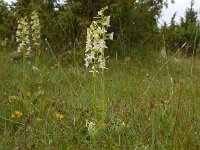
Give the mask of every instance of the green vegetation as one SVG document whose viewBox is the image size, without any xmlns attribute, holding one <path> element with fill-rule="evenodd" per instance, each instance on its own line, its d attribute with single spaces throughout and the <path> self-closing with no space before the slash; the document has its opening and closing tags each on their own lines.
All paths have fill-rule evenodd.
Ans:
<svg viewBox="0 0 200 150">
<path fill-rule="evenodd" d="M 175 51 L 186 42 L 187 44 L 184 50 L 183 50 L 186 55 L 196 55 L 197 53 L 200 42 L 200 23 L 198 19 L 198 12 L 194 10 L 193 6 L 194 4 L 194 0 L 191 1 L 191 6 L 188 8 L 187 9 L 185 13 L 185 17 L 181 17 L 181 21 L 179 24 L 175 22 L 176 12 L 174 15 L 171 20 L 171 22 L 170 26 L 168 26 L 165 24 L 162 28 L 162 30 L 166 45 L 167 49 L 167 50 L 172 52 Z"/>
<path fill-rule="evenodd" d="M 36 149 L 102 149 L 100 148 L 116 149 L 198 149 L 200 145 L 200 89 L 199 74 L 200 76 L 199 60 L 195 61 L 193 77 L 190 74 L 190 61 L 183 59 L 176 61 L 173 58 L 168 65 L 168 70 L 166 66 L 158 74 L 153 82 L 150 81 L 162 65 L 154 60 L 156 59 L 149 59 L 148 65 L 141 60 L 120 61 L 110 60 L 109 69 L 105 74 L 106 100 L 106 116 L 105 121 L 100 124 L 94 120 L 94 113 L 92 108 L 93 102 L 93 80 L 91 74 L 82 67 L 67 65 L 61 66 L 57 61 L 50 57 L 43 59 L 40 71 L 34 70 L 29 63 L 29 68 L 26 75 L 26 94 L 21 93 L 23 66 L 20 62 L 10 62 L 7 54 L 1 52 L 0 93 L 1 104 L 0 113 L 0 135 L 1 141 L 0 145 L 1 149 L 27 148 Z M 91 137 L 86 126 L 89 121 L 95 123 L 94 128 L 95 136 Z M 97 108 L 99 112 L 103 111 L 100 104 Z M 97 90 L 97 95 L 101 95 L 101 91 Z M 101 103 L 101 99 L 98 99 L 97 103 Z M 17 110 L 23 114 L 18 114 Z"/>
<path fill-rule="evenodd" d="M 166 0 L 146 0 L 142 1 L 120 0 L 91 1 L 77 0 L 69 0 L 61 5 L 55 0 L 19 0 L 9 7 L 4 1 L 0 2 L 0 124 L 0 149 L 8 150 L 13 149 L 45 149 L 127 149 L 168 149 L 200 149 L 200 61 L 199 57 L 200 27 L 197 13 L 193 8 L 194 1 L 191 1 L 191 5 L 186 11 L 185 16 L 179 24 L 175 22 L 176 13 L 172 18 L 171 24 L 158 27 L 157 22 L 161 14 L 161 9 L 170 2 Z"/>
</svg>

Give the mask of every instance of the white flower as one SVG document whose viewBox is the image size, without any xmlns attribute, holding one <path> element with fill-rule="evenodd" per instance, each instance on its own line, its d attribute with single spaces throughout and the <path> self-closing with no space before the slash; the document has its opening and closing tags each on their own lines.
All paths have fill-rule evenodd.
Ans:
<svg viewBox="0 0 200 150">
<path fill-rule="evenodd" d="M 94 71 L 95 69 L 97 73 L 98 72 L 98 68 L 103 70 L 106 69 L 106 60 L 104 56 L 104 50 L 108 48 L 106 44 L 106 40 L 108 39 L 113 40 L 113 33 L 107 33 L 107 29 L 110 25 L 110 16 L 104 16 L 104 11 L 109 8 L 107 7 L 105 7 L 98 12 L 98 16 L 96 21 L 93 21 L 89 28 L 87 29 L 86 46 L 85 57 L 86 55 L 85 62 L 85 66 L 88 67 L 91 65 L 91 70 L 88 72 L 92 72 L 94 76 L 95 71 Z"/>
<path fill-rule="evenodd" d="M 95 129 L 96 124 L 91 121 L 86 120 L 86 126 L 89 133 L 89 134 L 94 135 L 96 131 L 96 127 Z"/>
<path fill-rule="evenodd" d="M 18 25 L 16 35 L 16 40 L 19 44 L 17 50 L 17 52 L 21 53 L 22 52 L 27 54 L 25 55 L 30 55 L 31 50 L 29 46 L 30 46 L 29 33 L 29 25 L 26 20 L 28 19 L 25 16 L 23 19 L 22 17 L 19 21 L 18 19 Z"/>
<path fill-rule="evenodd" d="M 106 43 L 104 39 L 100 39 L 98 43 L 99 43 L 99 47 L 103 49 L 109 48 L 106 46 Z"/>
<path fill-rule="evenodd" d="M 104 11 L 109 8 L 107 7 L 109 6 L 106 7 L 101 9 L 98 13 L 99 16 L 103 16 L 104 15 Z"/>
<path fill-rule="evenodd" d="M 33 11 L 31 17 L 31 25 L 32 35 L 31 33 L 32 37 L 32 41 L 35 46 L 39 46 L 40 44 L 40 29 L 41 31 L 40 27 L 40 23 L 38 13 L 37 11 Z"/>
<path fill-rule="evenodd" d="M 106 21 L 102 24 L 108 27 L 110 27 L 110 16 L 107 16 Z"/>
<path fill-rule="evenodd" d="M 85 62 L 87 62 L 85 64 L 86 68 L 89 67 L 89 62 L 87 58 L 85 58 Z"/>
<path fill-rule="evenodd" d="M 114 35 L 113 31 L 110 35 L 109 33 L 109 39 L 112 40 L 113 40 L 113 35 Z"/>
</svg>

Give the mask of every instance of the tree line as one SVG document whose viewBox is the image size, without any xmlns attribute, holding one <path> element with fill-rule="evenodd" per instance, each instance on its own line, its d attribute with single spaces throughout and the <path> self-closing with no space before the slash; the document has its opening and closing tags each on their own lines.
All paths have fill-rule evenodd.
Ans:
<svg viewBox="0 0 200 150">
<path fill-rule="evenodd" d="M 102 7 L 108 6 L 109 8 L 106 13 L 111 16 L 111 27 L 109 30 L 114 33 L 114 42 L 109 43 L 110 47 L 108 54 L 115 55 L 116 53 L 121 56 L 132 54 L 134 50 L 138 49 L 153 50 L 160 50 L 164 45 L 169 52 L 174 52 L 186 42 L 188 43 L 184 51 L 188 54 L 192 53 L 196 54 L 199 47 L 200 39 L 200 23 L 198 19 L 198 12 L 193 8 L 194 4 L 193 0 L 191 1 L 191 5 L 186 9 L 184 18 L 183 16 L 180 23 L 175 22 L 176 13 L 172 18 L 170 24 L 165 24 L 160 27 L 158 21 L 162 14 L 163 7 L 167 7 L 169 3 L 173 3 L 173 1 L 165 0 L 107 0 L 70 0 L 60 3 L 56 0 L 16 0 L 18 1 L 9 5 L 4 1 L 0 1 L 0 35 L 1 49 L 5 48 L 11 50 L 16 49 L 18 45 L 16 39 L 17 21 L 21 18 L 27 16 L 30 18 L 30 16 L 33 11 L 37 11 L 40 19 L 41 33 L 41 48 L 44 52 L 51 48 L 56 53 L 66 53 L 75 49 L 78 54 L 84 52 L 86 37 L 86 29 L 92 23 L 93 18 Z"/>
</svg>

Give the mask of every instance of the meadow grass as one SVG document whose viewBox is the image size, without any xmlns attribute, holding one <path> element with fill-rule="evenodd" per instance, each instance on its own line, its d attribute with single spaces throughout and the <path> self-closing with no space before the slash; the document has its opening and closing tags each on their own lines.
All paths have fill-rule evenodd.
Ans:
<svg viewBox="0 0 200 150">
<path fill-rule="evenodd" d="M 93 105 L 93 79 L 91 73 L 88 72 L 83 65 L 75 66 L 67 64 L 60 65 L 57 61 L 50 56 L 42 59 L 39 70 L 32 69 L 32 64 L 27 62 L 27 68 L 24 88 L 22 87 L 23 75 L 23 64 L 19 61 L 10 61 L 10 55 L 2 52 L 0 54 L 0 149 L 64 149 L 158 149 L 200 149 L 200 61 L 195 59 L 193 67 L 193 75 L 190 74 L 191 63 L 190 59 L 181 58 L 177 61 L 173 59 L 163 69 L 159 72 L 154 81 L 151 80 L 164 62 L 156 62 L 155 57 L 139 58 L 116 61 L 111 59 L 108 65 L 108 69 L 105 73 L 105 101 L 102 105 L 101 87 L 97 87 L 97 109 L 99 113 L 106 112 L 106 117 L 104 121 L 99 123 L 94 117 L 96 112 L 92 109 Z M 89 122 L 95 123 L 90 132 L 87 123 Z M 98 78 L 97 82 L 102 82 Z M 17 112 L 23 113 L 21 115 Z"/>
</svg>

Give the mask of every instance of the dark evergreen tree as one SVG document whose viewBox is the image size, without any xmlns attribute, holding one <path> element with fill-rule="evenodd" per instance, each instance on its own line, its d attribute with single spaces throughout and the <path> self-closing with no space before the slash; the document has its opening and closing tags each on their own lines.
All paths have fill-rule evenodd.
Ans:
<svg viewBox="0 0 200 150">
<path fill-rule="evenodd" d="M 200 41 L 200 31 L 198 21 L 198 12 L 194 10 L 193 5 L 194 7 L 194 0 L 192 0 L 189 9 L 188 7 L 185 13 L 185 18 L 181 18 L 181 25 L 180 25 L 182 29 L 182 35 L 183 41 L 186 41 L 187 43 L 187 52 L 190 54 L 196 54 L 196 52 L 198 45 Z"/>
</svg>

